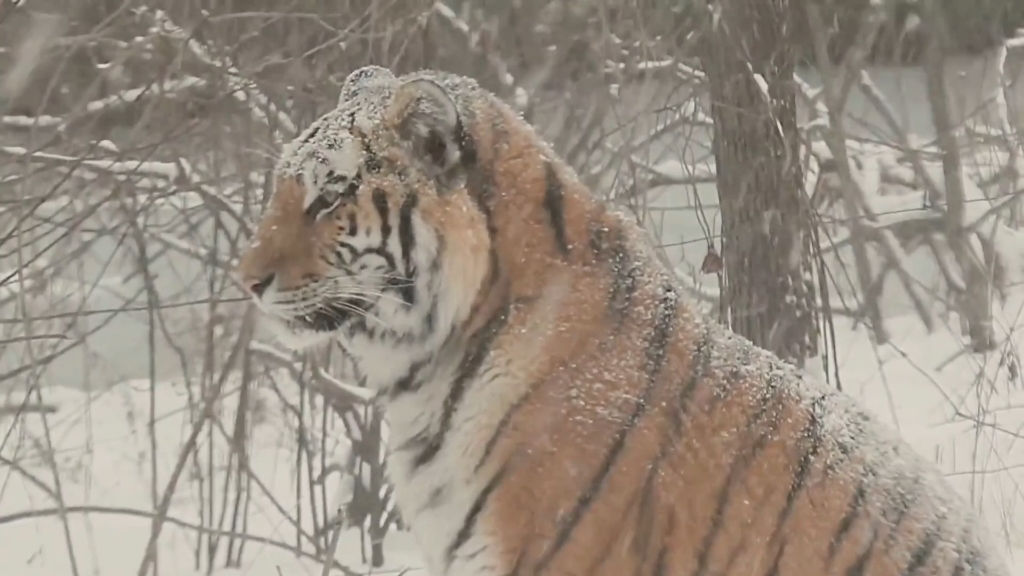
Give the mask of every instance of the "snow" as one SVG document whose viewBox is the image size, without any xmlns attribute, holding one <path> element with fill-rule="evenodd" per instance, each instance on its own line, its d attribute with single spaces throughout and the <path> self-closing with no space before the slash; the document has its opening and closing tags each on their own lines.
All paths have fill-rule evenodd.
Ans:
<svg viewBox="0 0 1024 576">
<path fill-rule="evenodd" d="M 938 463 L 949 479 L 980 511 L 999 543 L 1010 547 L 1008 563 L 1024 576 L 1024 449 L 1016 439 L 1024 423 L 1024 390 L 1020 385 L 1019 368 L 1009 368 L 1021 352 L 1014 329 L 1024 314 L 1024 295 L 1012 294 L 1002 311 L 1002 336 L 1008 343 L 997 352 L 985 357 L 963 354 L 964 341 L 953 328 L 942 326 L 929 335 L 914 317 L 894 318 L 887 323 L 894 343 L 875 349 L 864 330 L 853 331 L 847 320 L 837 320 L 838 360 L 843 388 L 899 431 L 919 453 Z M 70 538 L 80 574 L 112 576 L 136 573 L 149 537 L 152 505 L 148 434 L 149 382 L 131 381 L 99 394 L 63 389 L 43 390 L 44 400 L 60 408 L 47 419 L 61 477 L 61 492 L 69 513 Z M 0 437 L 6 437 L 0 456 L 19 465 L 18 470 L 0 461 L 0 554 L 9 573 L 25 576 L 71 575 L 67 542 L 53 497 L 31 479 L 53 486 L 53 470 L 42 456 L 46 442 L 41 416 L 31 415 L 12 429 L 11 420 L 0 420 Z M 214 570 L 214 574 L 278 575 L 320 574 L 320 564 L 292 553 L 296 535 L 285 514 L 294 515 L 295 455 L 294 424 L 276 396 L 260 385 L 252 393 L 269 407 L 252 432 L 251 468 L 268 492 L 253 487 L 245 555 L 241 568 Z M 167 576 L 199 576 L 194 566 L 196 533 L 187 526 L 199 524 L 197 487 L 183 476 L 171 501 L 168 524 L 163 529 L 158 548 L 160 574 Z M 162 492 L 190 427 L 187 391 L 177 382 L 166 382 L 157 387 L 158 494 Z M 371 571 L 386 574 L 425 574 L 410 533 L 391 530 L 385 540 L 385 566 Z M 351 529 L 342 534 L 336 559 L 359 574 L 372 570 L 361 563 L 359 532 Z M 238 394 L 236 383 L 227 382 L 218 420 L 230 424 Z M 344 470 L 347 446 L 340 431 L 327 443 L 331 458 Z M 340 474 L 327 474 L 327 494 L 347 491 Z M 227 462 L 226 442 L 218 442 L 215 467 Z M 82 509 L 107 510 L 84 515 Z"/>
<path fill-rule="evenodd" d="M 150 493 L 148 419 L 148 382 L 132 381 L 98 395 L 59 389 L 45 391 L 45 400 L 61 407 L 48 421 L 57 465 L 61 472 L 61 493 L 68 509 L 71 540 L 80 574 L 129 575 L 137 572 L 150 534 L 150 512 L 154 509 Z M 10 419 L 0 422 L 0 438 L 7 437 L 0 461 L 0 554 L 9 573 L 25 576 L 71 574 L 67 543 L 54 499 L 40 483 L 53 486 L 53 471 L 44 458 L 45 432 L 38 417 L 28 416 L 22 425 L 12 428 Z M 308 559 L 298 559 L 288 550 L 294 546 L 295 532 L 283 512 L 293 515 L 295 487 L 291 467 L 295 461 L 294 435 L 281 434 L 287 418 L 272 411 L 254 430 L 251 468 L 269 494 L 253 488 L 247 535 L 267 540 L 247 543 L 245 574 L 308 574 L 320 573 L 320 564 Z M 174 496 L 158 548 L 161 575 L 197 575 L 194 564 L 195 532 L 186 526 L 199 524 L 197 486 L 183 477 Z M 163 383 L 156 392 L 159 493 L 163 491 L 190 425 L 187 393 L 176 383 Z M 384 573 L 411 567 L 414 574 L 419 562 L 407 532 L 393 532 L 387 539 L 389 564 L 374 571 Z M 362 572 L 357 531 L 347 531 L 340 540 L 337 557 L 344 565 Z M 327 444 L 334 458 L 344 460 L 348 447 L 341 434 Z M 329 495 L 347 491 L 340 474 L 328 474 L 326 480 Z M 215 452 L 216 467 L 227 462 L 227 451 L 222 441 Z M 237 391 L 228 384 L 225 406 L 237 400 Z M 223 409 L 218 420 L 229 423 L 234 415 Z M 255 394 L 271 402 L 269 390 L 258 389 Z M 16 461 L 19 471 L 5 464 Z"/>
</svg>

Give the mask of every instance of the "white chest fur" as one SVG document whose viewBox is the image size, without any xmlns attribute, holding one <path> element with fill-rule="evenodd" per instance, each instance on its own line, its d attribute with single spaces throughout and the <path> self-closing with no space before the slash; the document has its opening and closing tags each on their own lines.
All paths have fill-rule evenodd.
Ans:
<svg viewBox="0 0 1024 576">
<path fill-rule="evenodd" d="M 385 410 L 390 427 L 388 468 L 395 490 L 396 500 L 404 519 L 411 526 L 432 575 L 484 575 L 501 572 L 499 527 L 488 519 L 486 506 L 474 514 L 474 506 L 502 463 L 490 461 L 480 465 L 485 449 L 505 411 L 513 405 L 522 388 L 522 382 L 507 371 L 507 364 L 492 356 L 481 368 L 476 379 L 467 383 L 463 396 L 450 409 L 450 421 L 445 425 L 445 406 L 452 403 L 450 377 L 440 377 L 424 385 L 417 391 L 404 394 L 387 403 Z M 441 442 L 433 456 L 426 462 L 421 461 L 423 452 L 431 442 Z"/>
</svg>

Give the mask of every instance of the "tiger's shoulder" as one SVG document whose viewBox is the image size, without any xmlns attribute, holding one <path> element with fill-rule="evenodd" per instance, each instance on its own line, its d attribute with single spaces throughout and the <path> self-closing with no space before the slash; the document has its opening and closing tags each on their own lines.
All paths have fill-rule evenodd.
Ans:
<svg viewBox="0 0 1024 576">
<path fill-rule="evenodd" d="M 679 573 L 838 573 L 874 575 L 935 574 L 1005 575 L 973 510 L 936 469 L 887 426 L 846 395 L 805 374 L 707 318 L 684 296 L 678 280 L 656 256 L 652 241 L 630 216 L 603 203 L 512 109 L 464 77 L 428 73 L 455 97 L 467 121 L 467 136 L 480 153 L 482 172 L 477 186 L 489 187 L 488 216 L 510 290 L 520 303 L 518 319 L 508 323 L 492 348 L 511 394 L 473 399 L 487 417 L 467 424 L 479 442 L 465 445 L 476 468 L 501 478 L 486 500 L 488 518 L 500 526 L 519 562 L 538 572 L 655 572 L 659 562 Z M 474 428 L 476 421 L 498 423 Z"/>
</svg>

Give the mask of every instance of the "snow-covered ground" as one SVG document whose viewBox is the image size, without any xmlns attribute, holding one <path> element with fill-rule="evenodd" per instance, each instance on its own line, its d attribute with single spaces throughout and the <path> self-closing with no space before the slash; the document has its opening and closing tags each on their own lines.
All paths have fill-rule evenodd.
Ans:
<svg viewBox="0 0 1024 576">
<path fill-rule="evenodd" d="M 976 505 L 1008 553 L 1015 575 L 1024 576 L 1024 450 L 1015 440 L 1024 423 L 1024 393 L 1019 385 L 1019 345 L 1011 328 L 1024 314 L 1024 297 L 1013 297 L 1001 313 L 1001 329 L 1008 342 L 999 353 L 983 357 L 965 355 L 959 331 L 944 325 L 930 335 L 911 317 L 888 321 L 894 344 L 874 348 L 863 331 L 853 331 L 847 320 L 837 320 L 838 358 L 843 387 L 896 427 L 922 453 L 940 463 L 952 482 Z M 130 382 L 97 395 L 63 389 L 44 391 L 46 401 L 59 404 L 59 412 L 48 417 L 63 497 L 70 512 L 67 535 L 53 499 L 28 476 L 53 486 L 52 466 L 40 458 L 47 440 L 39 415 L 10 431 L 0 460 L 0 556 L 5 574 L 24 576 L 72 575 L 68 552 L 70 540 L 80 574 L 111 576 L 137 573 L 152 528 L 148 514 L 153 510 L 150 479 L 149 438 L 145 430 L 149 407 L 149 388 L 146 382 Z M 291 553 L 296 536 L 285 515 L 293 515 L 295 487 L 295 434 L 282 434 L 290 425 L 275 395 L 261 389 L 264 410 L 253 434 L 252 469 L 270 495 L 255 487 L 246 532 L 254 539 L 246 543 L 243 567 L 214 573 L 276 576 L 320 573 L 320 565 Z M 199 576 L 195 568 L 195 531 L 179 524 L 198 523 L 199 494 L 187 471 L 178 485 L 158 547 L 161 576 Z M 191 426 L 185 390 L 179 385 L 167 384 L 157 390 L 158 491 L 162 492 Z M 409 533 L 392 531 L 385 542 L 386 566 L 372 573 L 418 572 L 421 563 Z M 344 534 L 336 556 L 341 563 L 362 573 L 372 571 L 361 563 L 358 532 Z M 11 424 L 0 420 L 0 435 L 6 436 Z M 223 413 L 220 421 L 231 422 L 231 414 Z M 226 461 L 224 453 L 215 456 L 215 462 Z M 337 450 L 344 450 L 339 430 Z"/>
</svg>

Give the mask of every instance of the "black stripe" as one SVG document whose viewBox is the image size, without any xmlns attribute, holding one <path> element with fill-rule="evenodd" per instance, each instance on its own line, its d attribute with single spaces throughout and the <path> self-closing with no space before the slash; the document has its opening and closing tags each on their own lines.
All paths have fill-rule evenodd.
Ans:
<svg viewBox="0 0 1024 576">
<path fill-rule="evenodd" d="M 452 384 L 443 406 L 441 420 L 438 431 L 426 444 L 423 449 L 414 459 L 412 465 L 413 472 L 434 459 L 442 447 L 446 436 L 449 431 L 454 414 L 463 398 L 469 381 L 475 377 L 491 350 L 493 344 L 507 322 L 510 310 L 507 303 L 491 317 L 486 326 L 476 334 L 468 347 L 468 352 L 463 358 L 459 372 Z"/>
<path fill-rule="evenodd" d="M 481 165 L 476 143 L 460 118 L 454 128 L 455 138 L 459 151 L 459 160 L 462 168 L 465 172 L 467 188 L 479 208 L 487 217 L 489 224 L 491 207 L 490 203 L 493 192 L 493 175 Z"/>
<path fill-rule="evenodd" d="M 421 339 L 434 333 L 436 325 L 438 302 L 438 295 L 435 293 L 430 301 L 430 305 L 420 325 L 420 331 L 418 337 Z M 436 269 L 433 261 L 429 267 L 432 271 Z M 439 260 L 439 258 L 435 257 L 435 261 Z"/>
<path fill-rule="evenodd" d="M 644 522 L 641 518 L 641 513 L 648 504 L 642 501 L 648 493 L 642 490 L 632 496 L 626 506 L 626 510 L 637 509 L 637 517 L 635 523 L 628 520 L 628 515 L 609 532 L 605 532 L 605 541 L 608 545 L 601 546 L 590 567 L 581 573 L 586 574 L 594 574 L 602 572 L 602 568 L 612 552 L 619 552 L 619 547 L 612 545 L 621 541 L 624 531 L 633 530 L 632 545 L 633 552 L 638 556 L 636 568 L 638 574 L 642 574 L 650 544 L 652 541 L 653 525 L 645 533 L 640 534 Z M 674 516 L 671 508 L 661 508 L 668 513 L 667 519 L 668 525 L 665 532 L 657 541 L 663 542 L 670 539 L 671 533 L 674 529 Z M 648 481 L 657 475 L 649 469 L 648 478 L 645 482 L 645 488 Z M 652 468 L 658 467 L 656 462 Z"/>
<path fill-rule="evenodd" d="M 429 435 L 430 434 L 429 425 L 422 426 L 416 433 L 411 435 L 404 441 L 396 446 L 393 451 L 396 452 L 402 452 L 415 449 L 420 449 L 427 444 Z"/>
<path fill-rule="evenodd" d="M 713 340 L 710 330 L 704 329 L 693 354 L 693 365 L 691 365 L 691 375 L 687 384 L 681 392 L 678 406 L 669 411 L 670 429 L 661 440 L 659 451 L 648 469 L 641 491 L 641 495 L 638 505 L 638 523 L 633 542 L 634 552 L 639 555 L 646 553 L 646 540 L 651 529 L 644 530 L 644 525 L 653 524 L 657 509 L 653 498 L 654 480 L 660 474 L 660 466 L 671 450 L 682 438 L 684 426 L 683 414 L 695 390 L 710 366 L 712 356 L 711 347 Z"/>
<path fill-rule="evenodd" d="M 357 258 L 362 258 L 370 255 L 374 255 L 379 257 L 385 261 L 385 264 L 389 270 L 396 270 L 396 264 L 394 258 L 390 252 L 381 246 L 375 246 L 366 248 L 357 252 L 355 256 Z"/>
<path fill-rule="evenodd" d="M 363 176 L 361 172 L 357 172 L 352 178 L 345 188 L 340 193 L 340 198 L 347 200 L 351 200 L 355 198 L 363 182 Z"/>
<path fill-rule="evenodd" d="M 348 225 L 346 231 L 348 236 L 352 237 L 357 235 L 359 230 L 356 212 L 349 212 L 347 215 Z"/>
<path fill-rule="evenodd" d="M 858 411 L 850 413 L 847 420 L 844 424 L 845 434 L 835 439 L 837 455 L 830 457 L 826 463 L 826 474 L 832 474 L 850 465 L 850 459 L 858 450 L 858 441 L 866 436 L 870 424 L 865 413 Z M 865 468 L 871 468 L 869 463 Z"/>
<path fill-rule="evenodd" d="M 671 449 L 677 445 L 682 437 L 685 424 L 683 415 L 698 385 L 709 368 L 712 357 L 711 350 L 713 339 L 710 330 L 704 329 L 693 354 L 693 364 L 691 368 L 691 374 L 687 384 L 681 391 L 678 406 L 669 411 L 669 417 L 670 429 L 661 440 L 659 451 L 649 468 L 643 485 L 638 514 L 642 517 L 653 517 L 656 510 L 651 493 L 653 493 L 653 482 L 660 472 L 660 465 L 668 455 Z"/>
<path fill-rule="evenodd" d="M 690 374 L 685 385 L 680 392 L 676 409 L 670 412 L 673 433 L 677 439 L 681 438 L 684 426 L 684 420 L 693 396 L 700 384 L 705 378 L 710 368 L 713 355 L 714 335 L 710 325 L 706 325 L 702 330 L 700 337 L 691 355 L 693 365 L 690 370 Z"/>
<path fill-rule="evenodd" d="M 635 525 L 630 519 L 629 510 L 637 508 L 637 523 L 640 523 L 640 505 L 637 501 L 643 498 L 644 492 L 637 492 L 631 497 L 625 508 L 627 510 L 622 521 L 618 522 L 611 530 L 605 532 L 604 537 L 605 545 L 599 545 L 599 549 L 590 566 L 580 573 L 587 574 L 596 574 L 602 572 L 602 568 L 609 558 L 612 552 L 620 552 L 619 547 L 615 544 L 622 541 L 623 535 L 627 530 L 632 530 Z M 639 556 L 637 560 L 637 571 L 641 573 L 647 548 L 639 542 L 640 538 L 634 530 L 632 544 L 634 553 Z M 644 541 L 649 541 L 649 537 L 644 537 Z"/>
<path fill-rule="evenodd" d="M 710 556 L 720 531 L 723 525 L 726 511 L 731 501 L 732 492 L 739 480 L 755 460 L 756 455 L 767 445 L 769 434 L 762 434 L 748 453 L 739 455 L 732 463 L 717 497 L 715 508 L 710 519 L 710 525 L 702 540 L 698 555 L 694 576 L 702 576 L 707 573 Z"/>
<path fill-rule="evenodd" d="M 707 571 L 711 552 L 723 523 L 726 508 L 730 501 L 731 492 L 740 471 L 747 467 L 738 465 L 742 460 L 738 458 L 730 468 L 716 501 L 716 506 L 710 519 L 710 525 L 703 538 L 697 560 L 697 564 L 693 574 L 697 576 L 703 576 Z"/>
<path fill-rule="evenodd" d="M 666 546 L 662 546 L 658 554 L 655 565 L 653 576 L 664 576 L 666 573 L 666 562 L 667 548 Z"/>
<path fill-rule="evenodd" d="M 489 231 L 493 232 L 492 210 L 496 186 L 493 165 L 500 160 L 498 153 L 506 142 L 508 133 L 500 115 L 493 115 L 490 128 L 491 136 L 488 149 L 491 153 L 488 165 L 483 164 L 478 149 L 478 144 L 460 119 L 455 128 L 456 141 L 459 149 L 461 165 L 466 174 L 467 188 L 481 212 L 485 215 Z"/>
<path fill-rule="evenodd" d="M 654 531 L 658 508 L 655 496 L 654 481 L 658 476 L 661 463 L 668 452 L 663 438 L 663 443 L 654 461 L 650 467 L 640 490 L 640 497 L 637 507 L 637 517 L 633 533 L 632 549 L 635 554 L 641 559 L 639 561 L 642 565 L 642 558 L 647 554 Z"/>
<path fill-rule="evenodd" d="M 460 160 L 466 173 L 466 188 L 477 207 L 484 216 L 490 243 L 489 258 L 490 262 L 489 275 L 487 281 L 487 286 L 493 286 L 500 277 L 500 267 L 495 242 L 497 231 L 493 216 L 492 204 L 494 197 L 495 184 L 493 171 L 488 167 L 483 166 L 480 161 L 475 142 L 460 121 L 456 126 L 458 143 L 460 151 Z M 503 126 L 496 120 L 492 125 L 492 151 L 499 149 L 497 143 L 504 141 L 506 133 Z"/>
<path fill-rule="evenodd" d="M 645 370 L 649 389 L 656 381 L 660 374 L 666 358 L 671 337 L 674 331 L 677 310 L 679 302 L 679 295 L 674 286 L 666 283 L 661 289 L 662 297 L 658 304 L 657 315 L 653 332 L 650 340 L 647 345 L 645 354 L 646 362 Z"/>
<path fill-rule="evenodd" d="M 460 163 L 465 167 L 476 165 L 479 159 L 475 142 L 465 126 L 460 115 L 454 128 L 455 139 L 460 152 Z"/>
<path fill-rule="evenodd" d="M 753 356 L 756 350 L 755 346 L 747 340 L 740 341 L 732 340 L 737 346 L 731 349 L 731 366 L 723 382 L 714 381 L 715 390 L 709 406 L 714 407 L 730 398 L 732 392 L 743 390 L 749 386 L 750 377 L 748 367 L 754 364 Z M 758 395 L 764 402 L 776 395 L 783 378 L 773 371 Z"/>
<path fill-rule="evenodd" d="M 365 254 L 373 254 L 379 256 L 384 260 L 386 265 L 389 270 L 397 270 L 396 262 L 392 253 L 385 247 L 381 246 L 374 248 L 370 248 L 363 252 Z"/>
<path fill-rule="evenodd" d="M 745 375 L 742 369 L 731 368 L 722 378 L 720 372 L 714 377 L 706 381 L 706 385 L 710 390 L 706 400 L 701 406 L 701 410 L 706 413 L 710 413 L 718 409 L 738 392 L 746 395 L 763 406 L 758 410 L 763 410 L 777 398 L 778 390 L 784 378 L 776 374 L 771 374 L 762 382 L 751 383 L 749 372 Z M 751 363 L 750 357 L 747 353 L 746 346 L 742 346 L 737 354 L 736 348 L 729 347 L 730 359 L 729 365 L 739 362 L 741 366 L 749 367 Z M 717 367 L 720 371 L 725 369 L 719 365 Z M 756 387 L 756 391 L 751 390 Z"/>
<path fill-rule="evenodd" d="M 866 572 L 878 539 L 877 530 L 873 535 L 866 549 L 860 554 L 852 565 L 846 570 L 846 576 L 866 576 Z"/>
<path fill-rule="evenodd" d="M 711 524 L 703 539 L 694 573 L 701 576 L 707 572 L 710 555 L 723 524 L 726 510 L 731 500 L 732 490 L 761 452 L 776 435 L 781 422 L 781 399 L 775 395 L 769 395 L 751 416 L 745 428 L 757 436 L 747 450 L 740 453 L 731 464 L 718 496 L 715 509 L 711 518 Z M 710 333 L 710 327 L 705 330 Z"/>
<path fill-rule="evenodd" d="M 830 564 L 834 561 L 841 545 L 850 534 L 855 522 L 859 517 L 866 500 L 867 492 L 867 480 L 868 474 L 864 474 L 860 478 L 850 501 L 847 507 L 847 511 L 841 519 L 835 531 L 829 544 L 828 555 L 828 560 Z"/>
<path fill-rule="evenodd" d="M 347 263 L 344 257 L 344 253 L 348 253 L 350 262 L 349 263 L 353 262 L 360 257 L 360 252 L 353 246 L 344 242 L 338 242 L 335 248 L 335 255 L 341 265 Z"/>
<path fill-rule="evenodd" d="M 662 298 L 658 305 L 657 315 L 654 328 L 646 348 L 646 371 L 647 381 L 645 389 L 635 405 L 632 413 L 624 426 L 619 429 L 605 458 L 590 484 L 580 495 L 574 507 L 564 519 L 553 543 L 539 560 L 534 573 L 539 573 L 546 568 L 567 542 L 576 527 L 608 479 L 616 461 L 624 448 L 628 434 L 637 425 L 647 409 L 659 375 L 664 363 L 675 322 L 679 298 L 673 287 L 665 285 Z"/>
<path fill-rule="evenodd" d="M 412 278 L 401 275 L 388 275 L 385 279 L 384 284 L 384 288 L 398 293 L 404 303 L 408 306 L 413 306 L 416 302 L 416 293 Z"/>
<path fill-rule="evenodd" d="M 360 132 L 358 136 L 361 142 L 361 146 L 364 153 L 364 165 L 370 174 L 377 174 L 382 170 L 383 164 L 380 157 L 373 150 L 368 138 Z"/>
<path fill-rule="evenodd" d="M 446 562 L 449 569 L 454 560 L 455 554 L 470 538 L 479 517 L 492 493 L 499 487 L 506 474 L 506 466 L 503 466 L 488 482 L 477 496 L 470 508 L 458 532 L 446 551 Z"/>
<path fill-rule="evenodd" d="M 659 551 L 656 562 L 653 576 L 665 576 L 667 569 L 667 556 L 668 552 L 666 542 L 672 542 L 675 536 L 676 522 L 676 514 L 672 509 L 668 509 L 665 528 L 661 540 L 663 543 Z"/>
<path fill-rule="evenodd" d="M 740 539 L 740 541 L 735 544 L 728 553 L 726 562 L 723 568 L 717 571 L 721 574 L 733 574 L 734 567 L 737 562 L 744 559 L 742 555 L 743 551 L 749 548 L 749 534 L 744 533 Z"/>
<path fill-rule="evenodd" d="M 319 215 L 332 206 L 332 201 L 323 195 L 321 194 L 315 197 L 306 208 L 304 214 L 308 222 L 314 222 Z"/>
<path fill-rule="evenodd" d="M 933 528 L 927 531 L 922 541 L 912 554 L 906 568 L 903 573 L 906 576 L 913 576 L 925 567 L 934 552 L 939 540 L 937 530 Z"/>
<path fill-rule="evenodd" d="M 780 566 L 782 557 L 785 551 L 787 542 L 784 539 L 780 544 L 779 548 L 770 567 L 765 576 L 780 576 Z"/>
<path fill-rule="evenodd" d="M 333 170 L 328 170 L 325 176 L 325 179 L 323 184 L 325 187 L 328 186 L 334 187 L 340 184 L 344 183 L 348 181 L 348 176 L 345 174 L 340 174 Z"/>
<path fill-rule="evenodd" d="M 593 216 L 588 224 L 589 242 L 589 246 L 596 260 L 600 261 L 607 247 L 609 229 L 599 216 Z"/>
<path fill-rule="evenodd" d="M 406 275 L 411 277 L 413 272 L 412 267 L 412 255 L 415 245 L 415 233 L 412 220 L 413 212 L 418 204 L 418 195 L 409 192 L 404 199 L 399 211 L 399 234 L 400 246 Z"/>
<path fill-rule="evenodd" d="M 390 237 L 391 231 L 391 224 L 389 218 L 389 204 L 385 190 L 376 187 L 372 192 L 372 202 L 379 215 L 381 223 L 380 226 L 381 240 L 380 247 L 385 247 Z"/>
<path fill-rule="evenodd" d="M 526 402 L 536 386 L 535 384 L 519 398 L 516 401 L 502 417 L 499 421 L 484 447 L 483 451 L 479 460 L 474 469 L 474 473 L 478 471 L 486 463 L 502 434 L 509 424 L 515 414 Z"/>
<path fill-rule="evenodd" d="M 414 250 L 416 241 L 412 218 L 412 214 L 418 203 L 418 195 L 409 192 L 404 199 L 399 212 L 399 226 L 398 231 L 404 269 L 403 271 L 404 283 L 399 290 L 404 301 L 411 306 L 415 304 L 416 294 L 413 282 L 416 270 L 412 260 L 412 254 Z"/>
<path fill-rule="evenodd" d="M 900 537 L 899 530 L 903 523 L 910 515 L 913 508 L 918 502 L 922 494 L 923 477 L 918 475 L 907 478 L 901 478 L 897 485 L 887 490 L 888 504 L 882 511 L 883 518 L 887 521 L 890 526 L 889 535 L 884 546 L 890 548 L 896 544 Z"/>
<path fill-rule="evenodd" d="M 797 440 L 801 453 L 784 506 L 777 518 L 776 522 L 775 537 L 779 537 L 784 531 L 784 527 L 795 507 L 797 499 L 807 482 L 811 473 L 814 460 L 822 447 L 824 434 L 822 420 L 825 415 L 825 408 L 826 396 L 819 396 L 811 404 L 808 414 L 808 422 Z"/>
<path fill-rule="evenodd" d="M 401 378 L 392 386 L 388 392 L 391 399 L 394 399 L 403 394 L 418 390 L 422 384 L 418 379 L 420 371 L 434 360 L 431 356 L 412 363 L 405 375 Z"/>
<path fill-rule="evenodd" d="M 620 231 L 616 236 L 610 255 L 611 259 L 612 284 L 609 299 L 609 304 L 613 322 L 620 324 L 627 318 L 633 298 L 639 283 L 640 265 L 630 251 L 625 239 L 624 234 Z"/>
<path fill-rule="evenodd" d="M 551 161 L 545 161 L 545 193 L 543 205 L 548 216 L 550 225 L 553 231 L 556 247 L 563 256 L 567 256 L 570 250 L 566 236 L 566 226 L 564 208 L 563 185 Z"/>
<path fill-rule="evenodd" d="M 428 510 L 436 509 L 444 504 L 448 502 L 448 485 L 435 487 L 431 492 L 426 502 L 420 507 L 420 512 Z"/>
<path fill-rule="evenodd" d="M 337 189 L 337 185 L 346 181 L 348 177 L 332 170 L 327 173 L 323 186 L 324 190 L 335 193 L 336 197 L 329 194 L 318 194 L 304 211 L 307 220 L 314 221 L 327 211 L 333 211 L 344 202 L 349 201 L 354 197 L 362 182 L 361 174 L 357 173 L 342 191 Z M 351 226 L 354 215 L 351 212 L 348 219 Z M 349 231 L 349 235 L 354 235 L 354 232 Z"/>
<path fill-rule="evenodd" d="M 590 227 L 590 243 L 596 259 L 608 265 L 611 277 L 611 286 L 608 299 L 612 322 L 619 327 L 627 317 L 633 297 L 638 287 L 641 264 L 631 253 L 624 230 L 617 226 L 611 229 L 595 220 Z"/>
<path fill-rule="evenodd" d="M 683 436 L 684 425 L 684 414 L 698 385 L 706 374 L 711 364 L 712 354 L 713 336 L 709 328 L 705 328 L 702 332 L 694 351 L 690 374 L 687 384 L 680 393 L 678 406 L 669 411 L 669 417 L 670 429 L 661 440 L 659 451 L 649 468 L 644 482 L 642 486 L 642 495 L 639 504 L 638 519 L 646 517 L 653 518 L 656 510 L 653 499 L 650 495 L 653 491 L 653 482 L 660 472 L 660 465 L 668 455 L 671 448 L 676 447 Z M 635 538 L 633 546 L 642 546 Z M 638 553 L 642 553 L 639 547 L 634 549 Z"/>
</svg>

